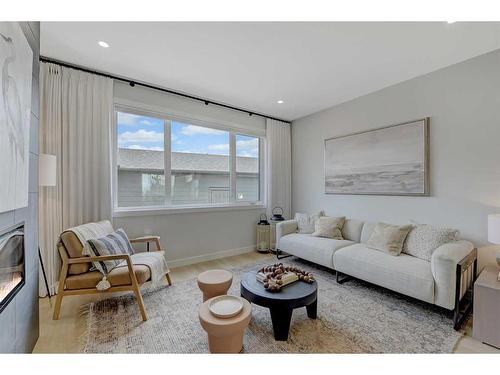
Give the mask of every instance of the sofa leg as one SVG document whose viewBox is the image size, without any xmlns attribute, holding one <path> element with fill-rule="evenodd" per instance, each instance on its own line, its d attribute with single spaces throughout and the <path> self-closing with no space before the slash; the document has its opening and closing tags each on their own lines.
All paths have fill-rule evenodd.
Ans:
<svg viewBox="0 0 500 375">
<path fill-rule="evenodd" d="M 282 255 L 283 253 L 280 249 L 276 248 L 276 258 L 279 260 L 293 256 L 291 255 L 292 254 Z"/>
<path fill-rule="evenodd" d="M 343 274 L 339 271 L 337 269 L 336 274 L 336 280 L 338 284 L 342 284 L 352 279 L 352 276 L 346 275 L 342 279 L 341 277 Z"/>
</svg>

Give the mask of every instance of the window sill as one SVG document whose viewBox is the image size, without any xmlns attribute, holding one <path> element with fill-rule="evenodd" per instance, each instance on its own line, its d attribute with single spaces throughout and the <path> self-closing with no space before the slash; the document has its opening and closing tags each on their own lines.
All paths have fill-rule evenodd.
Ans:
<svg viewBox="0 0 500 375">
<path fill-rule="evenodd" d="M 260 202 L 252 204 L 253 203 L 232 204 L 222 205 L 192 206 L 184 205 L 186 206 L 156 207 L 134 207 L 114 208 L 113 217 L 117 218 L 121 217 L 140 216 L 165 215 L 174 214 L 199 213 L 205 212 L 228 211 L 241 210 L 264 209 L 265 205 Z"/>
</svg>

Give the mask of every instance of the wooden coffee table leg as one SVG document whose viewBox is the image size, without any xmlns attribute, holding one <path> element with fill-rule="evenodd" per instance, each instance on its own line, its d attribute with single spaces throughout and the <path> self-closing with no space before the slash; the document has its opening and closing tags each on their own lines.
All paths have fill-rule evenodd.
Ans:
<svg viewBox="0 0 500 375">
<path fill-rule="evenodd" d="M 274 336 L 275 340 L 280 341 L 286 341 L 288 338 L 289 329 L 292 315 L 293 309 L 279 308 L 273 307 L 275 308 L 270 308 L 270 312 L 273 326 Z"/>
<path fill-rule="evenodd" d="M 317 317 L 317 298 L 314 302 L 309 305 L 306 306 L 307 314 L 308 317 L 312 319 L 316 319 Z"/>
</svg>

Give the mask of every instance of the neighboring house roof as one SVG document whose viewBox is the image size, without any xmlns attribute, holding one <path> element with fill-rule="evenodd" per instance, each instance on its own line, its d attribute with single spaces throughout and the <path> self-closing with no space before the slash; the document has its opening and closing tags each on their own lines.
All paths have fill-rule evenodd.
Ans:
<svg viewBox="0 0 500 375">
<path fill-rule="evenodd" d="M 229 172 L 229 156 L 219 155 L 172 152 L 171 161 L 173 171 L 182 172 L 182 171 L 191 172 Z M 119 169 L 124 170 L 158 171 L 163 170 L 163 151 L 143 150 L 119 148 L 117 164 Z M 259 166 L 258 158 L 248 157 L 237 157 L 237 169 L 238 173 L 251 173 L 258 174 Z"/>
</svg>

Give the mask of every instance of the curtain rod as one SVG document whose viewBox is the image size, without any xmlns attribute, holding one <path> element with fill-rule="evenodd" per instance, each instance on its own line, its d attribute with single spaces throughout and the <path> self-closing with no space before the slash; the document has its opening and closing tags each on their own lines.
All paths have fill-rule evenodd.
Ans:
<svg viewBox="0 0 500 375">
<path fill-rule="evenodd" d="M 165 88 L 119 76 L 116 76 L 108 73 L 89 69 L 81 66 L 50 58 L 40 56 L 40 62 L 51 63 L 81 71 L 101 76 L 128 83 L 132 87 L 137 85 L 179 96 L 193 100 L 202 102 L 206 105 L 213 105 L 241 112 L 246 113 L 250 116 L 254 115 L 268 119 L 270 119 L 291 124 L 291 121 L 286 120 L 247 110 L 237 107 L 203 98 Z"/>
</svg>

